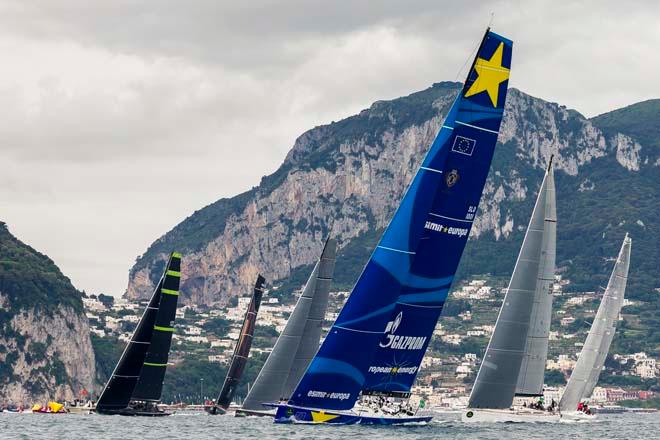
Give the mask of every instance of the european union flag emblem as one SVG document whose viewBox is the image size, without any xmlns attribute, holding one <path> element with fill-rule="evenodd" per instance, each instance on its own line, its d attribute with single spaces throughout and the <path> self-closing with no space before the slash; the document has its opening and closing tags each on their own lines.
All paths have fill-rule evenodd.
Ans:
<svg viewBox="0 0 660 440">
<path fill-rule="evenodd" d="M 460 136 L 456 136 L 452 147 L 452 151 L 470 156 L 473 154 L 474 148 L 476 144 L 476 140 Z"/>
</svg>

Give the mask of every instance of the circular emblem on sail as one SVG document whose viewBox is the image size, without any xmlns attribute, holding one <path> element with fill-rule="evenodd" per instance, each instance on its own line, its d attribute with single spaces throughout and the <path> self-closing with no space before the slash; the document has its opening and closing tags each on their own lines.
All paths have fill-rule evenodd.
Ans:
<svg viewBox="0 0 660 440">
<path fill-rule="evenodd" d="M 466 417 L 469 418 L 473 417 L 473 413 L 472 411 L 469 411 L 466 413 Z"/>
<path fill-rule="evenodd" d="M 460 177 L 457 170 L 456 169 L 452 169 L 447 175 L 446 177 L 446 181 L 447 187 L 451 188 L 452 187 L 457 183 Z"/>
</svg>

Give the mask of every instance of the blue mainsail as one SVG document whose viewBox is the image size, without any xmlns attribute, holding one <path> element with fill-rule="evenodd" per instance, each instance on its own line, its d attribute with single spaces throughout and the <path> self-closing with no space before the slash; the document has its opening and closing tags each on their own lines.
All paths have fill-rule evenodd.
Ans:
<svg viewBox="0 0 660 440">
<path fill-rule="evenodd" d="M 488 30 L 482 41 L 463 88 L 452 107 L 389 225 L 367 263 L 352 292 L 312 362 L 289 400 L 289 404 L 305 407 L 341 410 L 352 409 L 361 391 L 408 391 L 413 382 L 450 287 L 472 225 L 490 166 L 503 114 L 511 62 L 512 42 Z"/>
</svg>

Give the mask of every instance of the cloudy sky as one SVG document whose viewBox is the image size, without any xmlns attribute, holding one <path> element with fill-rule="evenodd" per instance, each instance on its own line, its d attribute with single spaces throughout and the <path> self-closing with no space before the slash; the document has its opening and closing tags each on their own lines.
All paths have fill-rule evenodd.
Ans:
<svg viewBox="0 0 660 440">
<path fill-rule="evenodd" d="M 660 27 L 660 1 L 545 2 L 530 0 L 489 2 L 399 1 L 178 1 L 0 0 L 0 217 L 19 238 L 52 257 L 78 288 L 94 293 L 123 294 L 130 266 L 148 245 L 194 211 L 220 198 L 234 195 L 256 185 L 262 175 L 275 171 L 298 135 L 309 128 L 354 114 L 379 99 L 390 99 L 425 88 L 440 80 L 463 80 L 464 67 L 494 12 L 493 29 L 515 41 L 511 85 L 535 96 L 560 103 L 591 116 L 645 99 L 660 97 Z"/>
</svg>

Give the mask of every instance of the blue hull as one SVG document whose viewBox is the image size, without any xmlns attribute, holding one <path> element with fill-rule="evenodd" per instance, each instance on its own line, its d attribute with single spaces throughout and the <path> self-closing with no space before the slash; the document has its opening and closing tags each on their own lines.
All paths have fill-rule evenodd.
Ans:
<svg viewBox="0 0 660 440">
<path fill-rule="evenodd" d="M 273 405 L 278 408 L 274 419 L 274 423 L 287 424 L 323 424 L 346 425 L 360 424 L 365 425 L 396 425 L 428 423 L 432 420 L 433 416 L 404 416 L 378 417 L 331 411 L 317 410 L 301 407 L 282 404 L 280 405 Z"/>
</svg>

